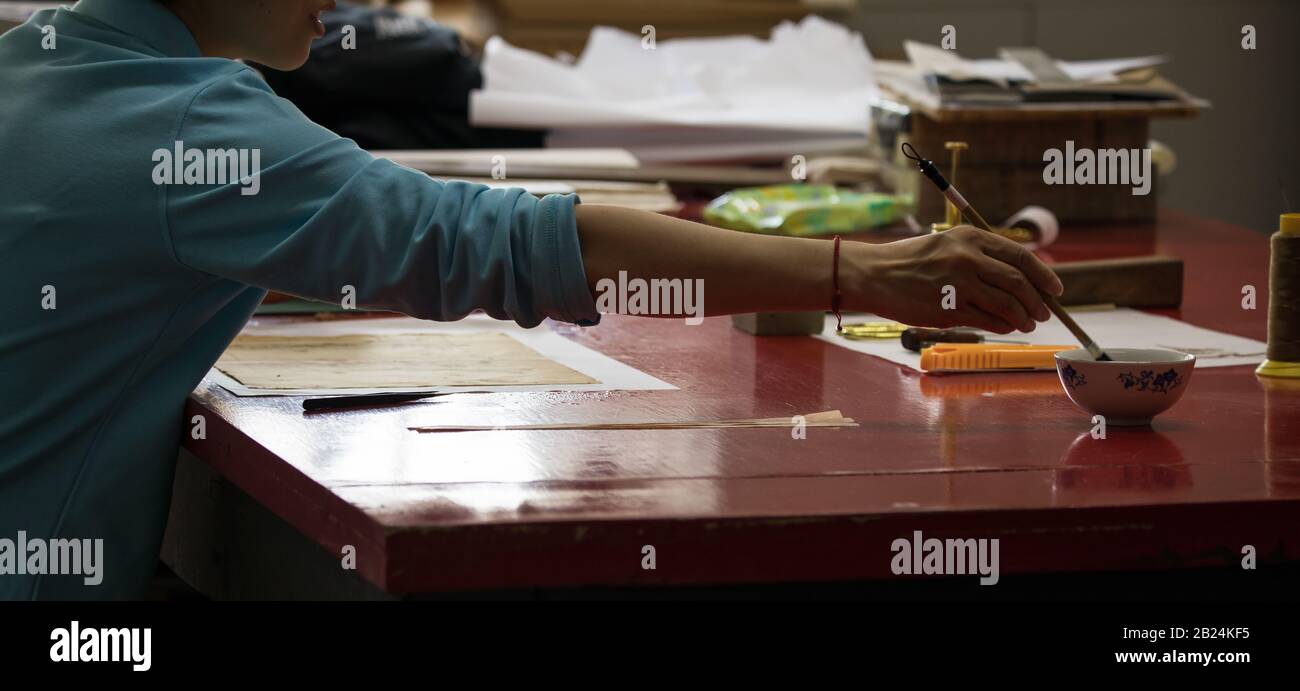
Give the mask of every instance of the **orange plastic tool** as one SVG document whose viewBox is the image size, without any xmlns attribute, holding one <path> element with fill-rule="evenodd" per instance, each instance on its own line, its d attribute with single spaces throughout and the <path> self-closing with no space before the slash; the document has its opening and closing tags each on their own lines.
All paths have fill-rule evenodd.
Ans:
<svg viewBox="0 0 1300 691">
<path fill-rule="evenodd" d="M 1073 345 L 1021 345 L 986 343 L 953 343 L 935 345 L 921 350 L 921 370 L 932 374 L 948 373 L 1003 371 L 1055 370 L 1054 353 L 1077 348 Z"/>
</svg>

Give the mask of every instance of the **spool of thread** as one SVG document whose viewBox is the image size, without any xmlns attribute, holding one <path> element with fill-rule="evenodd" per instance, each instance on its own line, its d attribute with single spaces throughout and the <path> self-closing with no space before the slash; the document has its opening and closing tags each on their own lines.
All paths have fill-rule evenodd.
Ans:
<svg viewBox="0 0 1300 691">
<path fill-rule="evenodd" d="M 1271 237 L 1271 259 L 1270 268 L 1267 360 L 1257 368 L 1257 376 L 1300 378 L 1300 213 L 1281 214 L 1278 232 Z"/>
</svg>

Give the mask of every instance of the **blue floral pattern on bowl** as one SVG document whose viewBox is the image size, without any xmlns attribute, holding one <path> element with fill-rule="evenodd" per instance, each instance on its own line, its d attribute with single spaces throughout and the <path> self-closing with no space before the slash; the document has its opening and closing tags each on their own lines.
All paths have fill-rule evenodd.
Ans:
<svg viewBox="0 0 1300 691">
<path fill-rule="evenodd" d="M 1116 376 L 1126 390 L 1132 389 L 1138 391 L 1150 391 L 1154 393 L 1168 394 L 1182 384 L 1183 378 L 1172 368 L 1167 371 L 1158 375 L 1152 370 L 1141 370 L 1136 377 L 1133 372 L 1121 373 Z"/>
<path fill-rule="evenodd" d="M 1072 389 L 1085 385 L 1087 382 L 1085 376 L 1075 370 L 1072 365 L 1066 364 L 1061 371 L 1062 376 L 1064 383 Z"/>
</svg>

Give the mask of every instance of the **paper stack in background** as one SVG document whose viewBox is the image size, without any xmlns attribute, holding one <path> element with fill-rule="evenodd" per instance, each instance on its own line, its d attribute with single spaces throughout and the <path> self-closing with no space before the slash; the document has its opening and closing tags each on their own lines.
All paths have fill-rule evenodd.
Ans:
<svg viewBox="0 0 1300 691">
<path fill-rule="evenodd" d="M 550 147 L 605 146 L 614 141 L 630 150 L 642 162 L 691 161 L 762 157 L 776 159 L 859 148 L 865 145 L 869 104 L 876 90 L 871 57 L 860 35 L 813 15 L 796 24 L 787 22 L 776 27 L 768 41 L 747 36 L 664 40 L 651 44 L 642 36 L 607 27 L 594 28 L 581 58 L 572 64 L 514 47 L 498 36 L 488 41 L 483 62 L 485 88 L 471 94 L 470 117 L 474 125 L 551 129 Z"/>
<path fill-rule="evenodd" d="M 585 203 L 617 206 L 655 213 L 676 213 L 683 206 L 665 182 L 648 183 L 590 180 L 524 180 L 496 181 L 488 179 L 462 178 L 468 181 L 499 188 L 521 187 L 530 193 L 540 197 L 549 194 L 576 194 Z"/>
<path fill-rule="evenodd" d="M 1007 59 L 967 59 L 952 51 L 914 41 L 904 41 L 909 62 L 881 61 L 876 64 L 876 74 L 882 86 L 893 92 L 921 105 L 937 108 L 941 105 L 1005 105 L 1029 102 L 1096 102 L 1120 99 L 1195 101 L 1175 85 L 1159 75 L 1156 68 L 1169 60 L 1161 56 L 1079 61 L 1052 61 L 1068 81 L 1051 84 L 1041 83 L 1020 63 Z"/>
<path fill-rule="evenodd" d="M 654 25 L 659 40 L 729 35 L 767 36 L 772 28 L 783 21 L 796 21 L 813 12 L 831 19 L 843 18 L 854 10 L 858 0 L 652 0 L 490 0 L 438 0 L 436 15 L 442 15 L 446 7 L 461 2 L 474 2 L 482 28 L 480 46 L 489 36 L 499 35 L 514 45 L 549 55 L 561 54 L 580 55 L 594 26 L 615 26 L 636 33 L 645 25 Z"/>
<path fill-rule="evenodd" d="M 615 148 L 574 148 L 570 149 L 501 149 L 479 150 L 375 151 L 375 155 L 429 174 L 433 177 L 479 183 L 492 187 L 519 187 L 537 196 L 552 194 L 577 194 L 585 203 L 614 205 L 659 213 L 674 213 L 682 206 L 665 181 L 600 180 L 614 173 L 635 171 L 641 168 L 640 162 L 626 150 Z M 495 173 L 504 176 L 501 180 L 491 176 Z"/>
</svg>

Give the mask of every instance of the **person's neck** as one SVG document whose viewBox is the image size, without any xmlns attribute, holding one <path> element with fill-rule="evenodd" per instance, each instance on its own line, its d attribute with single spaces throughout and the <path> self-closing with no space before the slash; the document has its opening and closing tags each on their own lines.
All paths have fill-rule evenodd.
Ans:
<svg viewBox="0 0 1300 691">
<path fill-rule="evenodd" d="M 216 33 L 210 30 L 211 24 L 209 10 L 200 2 L 194 2 L 187 0 L 172 0 L 163 3 L 187 28 L 194 39 L 203 57 L 240 58 L 231 47 L 216 38 Z"/>
</svg>

